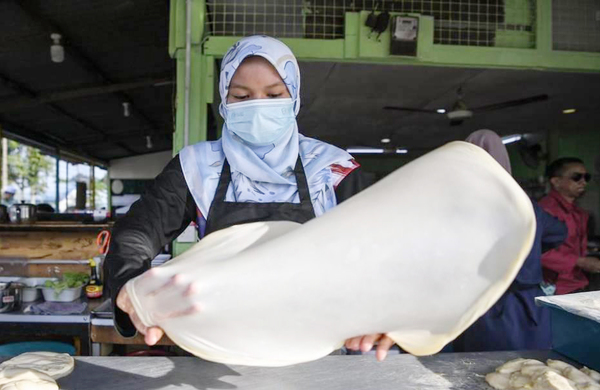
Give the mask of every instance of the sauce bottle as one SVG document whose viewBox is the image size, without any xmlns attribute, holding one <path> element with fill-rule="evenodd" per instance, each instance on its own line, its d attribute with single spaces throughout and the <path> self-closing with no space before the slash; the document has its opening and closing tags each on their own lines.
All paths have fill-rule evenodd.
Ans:
<svg viewBox="0 0 600 390">
<path fill-rule="evenodd" d="M 102 297 L 103 291 L 103 286 L 97 274 L 95 261 L 92 259 L 90 259 L 91 275 L 88 284 L 85 289 L 87 297 L 93 299 Z"/>
</svg>

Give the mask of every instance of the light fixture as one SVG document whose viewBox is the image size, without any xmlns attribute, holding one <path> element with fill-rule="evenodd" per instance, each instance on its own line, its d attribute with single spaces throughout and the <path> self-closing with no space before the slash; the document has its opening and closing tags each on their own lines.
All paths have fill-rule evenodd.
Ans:
<svg viewBox="0 0 600 390">
<path fill-rule="evenodd" d="M 373 148 L 359 147 L 357 148 L 347 148 L 346 151 L 351 154 L 380 154 L 384 153 L 384 149 L 378 148 Z"/>
<path fill-rule="evenodd" d="M 407 154 L 408 152 L 408 150 L 406 149 L 396 149 L 396 154 Z"/>
<path fill-rule="evenodd" d="M 442 108 L 443 109 L 439 109 L 435 110 L 438 111 L 436 112 L 442 114 L 446 113 L 446 110 Z"/>
<path fill-rule="evenodd" d="M 129 117 L 131 113 L 130 112 L 131 104 L 128 102 L 124 102 L 122 103 L 123 109 L 123 114 L 125 117 Z"/>
<path fill-rule="evenodd" d="M 147 135 L 146 138 L 146 145 L 147 149 L 152 149 L 153 147 L 153 145 L 152 140 L 150 135 Z"/>
<path fill-rule="evenodd" d="M 384 138 L 379 142 L 386 144 L 391 142 L 391 139 L 389 138 Z"/>
<path fill-rule="evenodd" d="M 569 109 L 565 109 L 562 111 L 564 115 L 565 114 L 572 114 L 576 112 L 576 109 L 575 108 L 571 108 Z"/>
<path fill-rule="evenodd" d="M 62 63 L 64 60 L 64 48 L 61 43 L 62 36 L 57 33 L 52 33 L 50 36 L 53 41 L 53 43 L 50 48 L 51 60 L 56 63 Z"/>
<path fill-rule="evenodd" d="M 507 144 L 513 143 L 521 140 L 522 139 L 522 135 L 518 134 L 513 134 L 515 135 L 510 135 L 502 137 L 502 143 L 506 145 Z"/>
</svg>

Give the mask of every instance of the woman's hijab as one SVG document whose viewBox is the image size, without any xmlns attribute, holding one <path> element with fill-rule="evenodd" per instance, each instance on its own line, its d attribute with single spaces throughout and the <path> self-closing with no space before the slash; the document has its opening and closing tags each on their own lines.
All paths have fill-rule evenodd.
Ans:
<svg viewBox="0 0 600 390">
<path fill-rule="evenodd" d="M 491 130 L 483 129 L 472 133 L 467 137 L 466 141 L 482 148 L 488 152 L 509 174 L 512 174 L 509 156 L 506 148 L 502 141 L 501 137 L 498 134 Z"/>
<path fill-rule="evenodd" d="M 202 214 L 206 217 L 213 198 L 225 157 L 231 167 L 232 178 L 225 201 L 242 202 L 287 202 L 298 203 L 299 199 L 295 176 L 293 171 L 298 157 L 300 157 L 304 168 L 314 209 L 317 216 L 336 205 L 335 186 L 350 172 L 358 166 L 351 155 L 344 150 L 320 141 L 299 134 L 295 119 L 290 130 L 274 142 L 265 146 L 258 146 L 247 143 L 227 128 L 227 123 L 223 127 L 221 140 L 196 144 L 184 149 L 180 152 L 184 174 L 189 187 Z M 275 69 L 285 84 L 293 101 L 294 113 L 298 114 L 300 107 L 300 74 L 297 61 L 291 50 L 279 40 L 265 36 L 250 36 L 242 39 L 232 46 L 222 60 L 219 84 L 221 102 L 219 108 L 221 116 L 227 121 L 229 114 L 227 100 L 230 83 L 236 71 L 246 58 L 252 56 L 259 56 L 267 60 Z"/>
<path fill-rule="evenodd" d="M 227 128 L 227 123 L 223 127 L 222 136 L 223 150 L 231 167 L 233 172 L 241 172 L 248 178 L 255 181 L 282 184 L 293 184 L 293 169 L 299 152 L 299 141 L 297 123 L 294 122 L 292 128 L 281 138 L 266 146 L 255 146 L 244 141 Z M 294 111 L 297 115 L 300 105 L 300 76 L 298 64 L 295 57 L 289 48 L 278 40 L 264 36 L 251 36 L 243 39 L 234 44 L 226 54 L 222 61 L 219 86 L 221 101 L 219 108 L 221 116 L 227 121 L 229 114 L 227 100 L 229 85 L 237 69 L 248 56 L 259 56 L 266 59 L 276 70 L 286 86 L 294 103 Z"/>
</svg>

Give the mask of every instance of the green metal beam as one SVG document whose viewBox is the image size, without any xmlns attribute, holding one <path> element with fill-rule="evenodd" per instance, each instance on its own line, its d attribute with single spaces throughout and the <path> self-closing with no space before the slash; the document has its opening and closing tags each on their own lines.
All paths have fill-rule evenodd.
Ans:
<svg viewBox="0 0 600 390">
<path fill-rule="evenodd" d="M 214 87 L 214 57 L 203 53 L 201 44 L 204 33 L 204 25 L 206 5 L 204 0 L 191 0 L 191 39 L 189 95 L 188 145 L 207 140 L 208 111 L 208 104 L 212 103 Z M 169 47 L 169 54 L 176 60 L 177 82 L 175 108 L 176 108 L 175 129 L 173 136 L 173 153 L 176 154 L 185 147 L 185 119 L 186 57 L 186 0 L 171 0 Z M 173 254 L 177 256 L 191 247 L 194 243 L 183 243 L 175 241 L 173 245 Z"/>
<path fill-rule="evenodd" d="M 552 52 L 552 2 L 549 1 L 537 0 L 536 19 L 536 50 L 539 52 L 548 53 Z"/>
<path fill-rule="evenodd" d="M 433 44 L 434 19 L 428 16 L 410 15 L 419 17 L 419 28 L 417 57 L 394 56 L 389 54 L 390 31 L 382 33 L 380 43 L 374 37 L 368 38 L 369 29 L 364 23 L 369 13 L 368 11 L 346 13 L 345 24 L 345 39 L 332 40 L 287 38 L 281 39 L 296 55 L 299 60 L 366 63 L 379 64 L 498 68 L 527 69 L 585 72 L 600 72 L 600 54 L 594 53 L 552 51 L 551 26 L 551 5 L 549 1 L 538 1 L 537 11 L 538 15 L 536 26 L 536 48 L 517 48 L 483 47 Z M 219 36 L 208 36 L 203 46 L 205 54 L 220 58 L 241 37 Z"/>
<path fill-rule="evenodd" d="M 280 38 L 280 40 L 290 47 L 298 59 L 328 60 L 339 59 L 344 59 L 344 39 L 333 40 L 321 39 Z M 220 58 L 222 58 L 229 48 L 235 43 L 243 37 L 218 36 L 208 36 L 205 41 L 203 46 L 205 54 Z"/>
</svg>

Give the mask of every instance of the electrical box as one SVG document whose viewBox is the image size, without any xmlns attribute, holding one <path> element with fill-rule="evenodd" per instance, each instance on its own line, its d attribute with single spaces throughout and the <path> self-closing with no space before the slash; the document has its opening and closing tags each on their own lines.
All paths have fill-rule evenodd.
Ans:
<svg viewBox="0 0 600 390">
<path fill-rule="evenodd" d="M 419 17 L 399 16 L 394 16 L 392 20 L 392 37 L 390 47 L 390 55 L 417 56 L 418 18 Z"/>
</svg>

